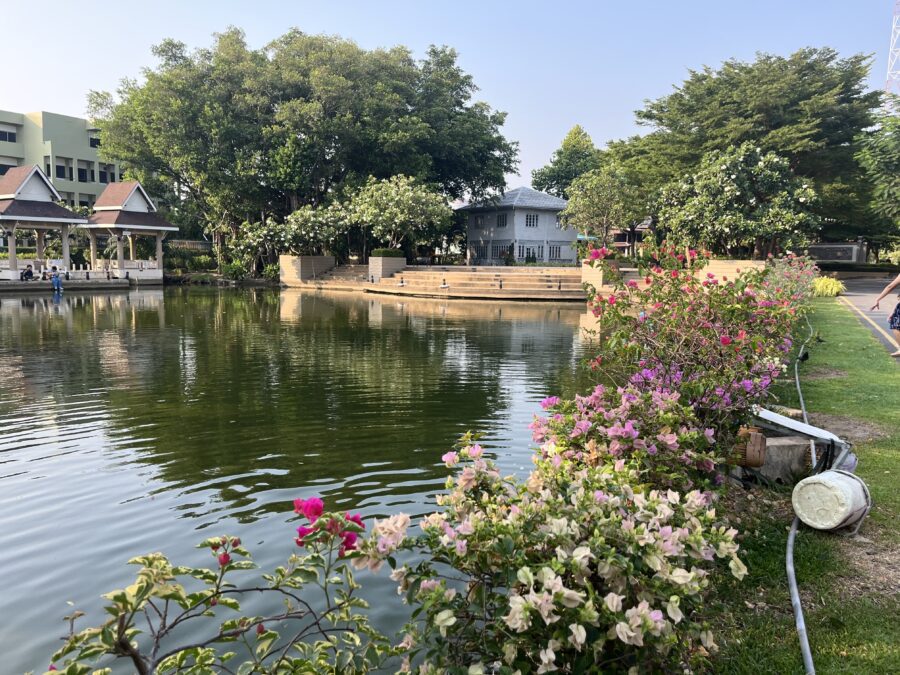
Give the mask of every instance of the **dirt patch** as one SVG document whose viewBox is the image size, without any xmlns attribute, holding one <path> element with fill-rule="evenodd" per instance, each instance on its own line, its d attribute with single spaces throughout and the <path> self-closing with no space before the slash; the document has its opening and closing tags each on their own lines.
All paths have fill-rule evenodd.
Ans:
<svg viewBox="0 0 900 675">
<path fill-rule="evenodd" d="M 814 367 L 804 374 L 804 378 L 810 380 L 818 380 L 847 377 L 847 372 L 843 370 L 826 367 Z"/>
<path fill-rule="evenodd" d="M 809 413 L 811 424 L 825 429 L 854 444 L 872 441 L 888 436 L 887 432 L 881 427 L 873 423 L 849 417 L 817 413 Z"/>
<path fill-rule="evenodd" d="M 868 531 L 864 523 L 862 534 L 850 537 L 839 537 L 838 547 L 842 557 L 848 566 L 847 574 L 843 576 L 842 583 L 836 586 L 837 593 L 844 597 L 872 596 L 877 597 L 900 597 L 900 545 L 886 542 L 879 537 L 877 531 Z"/>
</svg>

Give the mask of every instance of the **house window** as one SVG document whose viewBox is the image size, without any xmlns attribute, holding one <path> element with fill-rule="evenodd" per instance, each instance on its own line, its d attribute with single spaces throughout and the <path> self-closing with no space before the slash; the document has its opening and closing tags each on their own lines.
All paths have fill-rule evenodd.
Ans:
<svg viewBox="0 0 900 675">
<path fill-rule="evenodd" d="M 75 179 L 72 177 L 74 176 L 72 167 L 68 167 L 68 178 L 70 181 Z"/>
<path fill-rule="evenodd" d="M 10 168 L 14 168 L 13 166 L 2 164 L 0 164 L 0 176 L 5 175 Z"/>
<path fill-rule="evenodd" d="M 526 214 L 526 227 L 535 228 L 538 226 L 538 214 Z"/>
<path fill-rule="evenodd" d="M 66 168 L 64 165 L 56 165 L 55 170 L 56 168 L 55 174 L 56 178 L 62 179 L 66 179 L 67 175 Z"/>
<path fill-rule="evenodd" d="M 0 141 L 5 141 L 13 143 L 17 142 L 17 132 L 5 131 L 0 131 Z"/>
<path fill-rule="evenodd" d="M 477 259 L 483 259 L 487 257 L 487 244 L 473 244 L 472 246 L 474 253 L 474 257 Z"/>
<path fill-rule="evenodd" d="M 558 229 L 562 229 L 564 225 L 562 219 L 558 214 L 556 217 L 556 228 Z"/>
<path fill-rule="evenodd" d="M 100 139 L 95 137 L 91 137 L 89 140 L 90 146 L 92 148 L 99 148 L 101 144 Z"/>
<path fill-rule="evenodd" d="M 497 228 L 505 228 L 507 225 L 507 214 L 503 213 L 504 214 L 498 214 L 496 224 Z"/>
<path fill-rule="evenodd" d="M 89 207 L 90 205 L 89 201 L 85 200 L 80 200 L 79 203 L 80 206 L 85 207 Z"/>
<path fill-rule="evenodd" d="M 504 258 L 512 253 L 512 244 L 493 244 L 491 248 L 491 258 L 496 260 Z"/>
<path fill-rule="evenodd" d="M 108 183 L 107 172 L 104 170 L 100 170 L 99 173 L 99 182 L 104 184 Z"/>
<path fill-rule="evenodd" d="M 110 171 L 109 176 L 109 182 L 111 183 L 115 183 L 116 181 L 115 173 L 114 171 Z"/>
<path fill-rule="evenodd" d="M 473 217 L 473 227 L 476 229 L 481 229 L 483 226 L 483 216 L 479 215 Z"/>
<path fill-rule="evenodd" d="M 561 260 L 561 245 L 549 245 L 549 260 Z"/>
<path fill-rule="evenodd" d="M 88 182 L 88 170 L 85 168 L 78 168 L 78 182 Z"/>
</svg>

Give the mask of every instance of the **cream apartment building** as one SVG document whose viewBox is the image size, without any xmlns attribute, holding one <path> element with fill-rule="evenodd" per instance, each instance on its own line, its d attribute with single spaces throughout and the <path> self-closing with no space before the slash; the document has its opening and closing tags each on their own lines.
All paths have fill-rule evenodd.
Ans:
<svg viewBox="0 0 900 675">
<path fill-rule="evenodd" d="M 92 207 L 107 185 L 122 180 L 122 170 L 118 164 L 101 161 L 97 155 L 100 146 L 99 131 L 86 119 L 46 112 L 18 113 L 0 110 L 0 175 L 4 175 L 10 167 L 36 165 L 42 168 L 64 201 L 71 206 L 78 205 Z"/>
</svg>

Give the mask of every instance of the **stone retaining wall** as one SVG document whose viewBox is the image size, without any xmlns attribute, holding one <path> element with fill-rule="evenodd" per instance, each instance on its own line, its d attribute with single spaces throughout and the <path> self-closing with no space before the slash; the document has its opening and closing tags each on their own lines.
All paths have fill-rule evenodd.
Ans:
<svg viewBox="0 0 900 675">
<path fill-rule="evenodd" d="M 335 266 L 336 262 L 334 256 L 303 256 L 279 255 L 280 279 L 281 284 L 287 286 L 301 286 L 303 282 L 310 281 L 330 270 Z"/>
</svg>

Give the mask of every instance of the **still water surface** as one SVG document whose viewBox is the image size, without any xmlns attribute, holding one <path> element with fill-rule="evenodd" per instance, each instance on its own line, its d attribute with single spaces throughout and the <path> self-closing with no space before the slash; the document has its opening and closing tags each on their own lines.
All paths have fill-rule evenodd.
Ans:
<svg viewBox="0 0 900 675">
<path fill-rule="evenodd" d="M 399 511 L 420 514 L 430 511 L 448 473 L 438 458 L 466 430 L 480 431 L 504 472 L 521 472 L 531 463 L 528 425 L 543 396 L 573 391 L 583 348 L 579 330 L 582 308 L 565 306 L 474 303 L 293 292 L 176 289 L 115 294 L 67 295 L 56 303 L 48 297 L 0 299 L 0 673 L 42 672 L 65 629 L 62 618 L 75 605 L 99 623 L 100 593 L 129 584 L 135 570 L 123 564 L 131 555 L 160 550 L 179 563 L 208 565 L 207 554 L 193 548 L 204 537 L 225 533 L 239 535 L 264 567 L 283 562 L 294 548 L 293 498 L 323 495 L 329 508 L 360 510 L 368 519 Z M 386 629 L 404 616 L 386 572 L 372 582 L 372 593 L 393 599 L 375 606 L 376 621 Z"/>
</svg>

